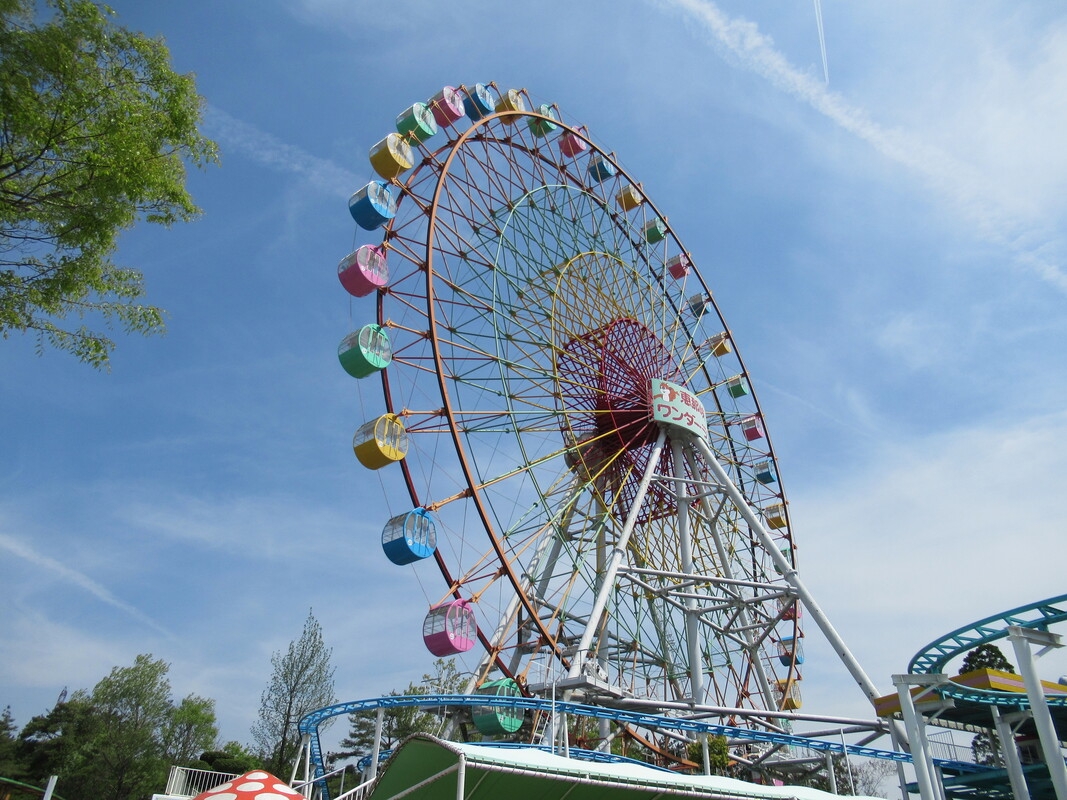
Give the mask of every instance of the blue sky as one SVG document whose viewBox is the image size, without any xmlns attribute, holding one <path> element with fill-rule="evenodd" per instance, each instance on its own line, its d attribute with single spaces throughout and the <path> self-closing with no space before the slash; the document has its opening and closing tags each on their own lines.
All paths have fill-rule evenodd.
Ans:
<svg viewBox="0 0 1067 800">
<path fill-rule="evenodd" d="M 344 374 L 335 360 L 337 341 L 374 308 L 343 293 L 333 273 L 354 237 L 346 197 L 373 176 L 365 156 L 401 110 L 448 84 L 493 81 L 562 107 L 637 177 L 693 255 L 739 343 L 773 438 L 792 512 L 802 576 L 871 676 L 885 691 L 921 645 L 981 617 L 1063 592 L 1062 477 L 1067 467 L 1067 241 L 1067 16 L 1056 5 L 979 2 L 822 3 L 830 81 L 825 82 L 813 4 L 671 1 L 505 4 L 468 0 L 445 4 L 335 0 L 140 3 L 112 2 L 124 25 L 167 38 L 177 70 L 195 72 L 208 105 L 204 127 L 221 145 L 222 165 L 189 175 L 203 218 L 170 230 L 140 226 L 123 237 L 118 260 L 144 270 L 150 300 L 171 312 L 165 338 L 120 338 L 110 374 L 100 374 L 18 336 L 0 343 L 2 450 L 0 457 L 0 642 L 0 705 L 10 704 L 20 724 L 50 707 L 60 689 L 86 687 L 143 651 L 168 660 L 176 696 L 193 692 L 216 698 L 223 738 L 247 741 L 273 653 L 297 636 L 310 606 L 332 644 L 341 699 L 374 696 L 418 680 L 432 662 L 419 637 L 431 573 L 397 573 L 379 554 L 384 492 L 403 493 L 400 481 L 371 479 L 352 457 L 350 435 L 379 400 Z M 821 713 L 867 715 L 860 692 L 809 629 L 804 707 Z M 1067 670 L 1049 657 L 1049 678 Z"/>
</svg>

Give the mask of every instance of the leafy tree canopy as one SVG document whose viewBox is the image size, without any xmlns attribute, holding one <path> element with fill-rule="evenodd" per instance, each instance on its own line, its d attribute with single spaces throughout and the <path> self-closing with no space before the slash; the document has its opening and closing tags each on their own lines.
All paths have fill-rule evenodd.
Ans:
<svg viewBox="0 0 1067 800">
<path fill-rule="evenodd" d="M 961 667 L 961 674 L 983 668 L 994 669 L 1015 674 L 1014 667 L 997 646 L 990 643 L 985 643 L 968 652 L 964 658 Z M 980 732 L 973 737 L 971 745 L 973 755 L 976 763 L 991 766 L 999 765 L 1001 760 L 996 741 L 991 733 Z"/>
<path fill-rule="evenodd" d="M 14 768 L 28 780 L 42 781 L 52 774 L 60 776 L 59 791 L 67 797 L 91 797 L 109 800 L 130 800 L 148 796 L 163 789 L 170 765 L 189 766 L 200 750 L 214 748 L 217 736 L 213 701 L 192 694 L 174 706 L 168 676 L 169 665 L 148 655 L 139 655 L 132 666 L 114 668 L 91 692 L 77 691 L 46 714 L 35 717 L 21 730 L 15 746 Z"/>
<path fill-rule="evenodd" d="M 982 668 L 994 669 L 1011 673 L 1015 672 L 1014 667 L 997 646 L 990 643 L 985 643 L 968 652 L 962 661 L 961 672 L 964 673 Z"/>
<path fill-rule="evenodd" d="M 112 262 L 119 234 L 140 219 L 166 225 L 191 219 L 199 213 L 186 189 L 186 162 L 201 165 L 217 160 L 215 144 L 198 133 L 202 104 L 192 76 L 173 72 L 165 43 L 114 24 L 112 11 L 89 0 L 46 0 L 53 13 L 45 22 L 36 22 L 36 0 L 0 0 L 0 219 L 0 332 L 6 339 L 13 332 L 36 332 L 39 352 L 47 345 L 66 351 L 94 367 L 106 367 L 115 343 L 104 333 L 66 320 L 90 317 L 93 325 L 151 335 L 165 330 L 162 310 L 137 302 L 145 294 L 141 272 Z"/>
<path fill-rule="evenodd" d="M 19 779 L 25 775 L 25 771 L 17 756 L 17 739 L 18 729 L 9 706 L 6 706 L 0 719 L 0 776 L 12 779 Z"/>
<path fill-rule="evenodd" d="M 429 733 L 440 736 L 446 723 L 441 715 L 413 707 L 394 707 L 384 709 L 380 746 L 382 750 L 391 749 L 402 740 L 415 733 Z M 438 659 L 434 663 L 434 674 L 424 674 L 420 684 L 411 683 L 401 692 L 393 690 L 386 696 L 402 696 L 463 693 L 465 682 L 452 660 Z M 350 732 L 340 743 L 342 750 L 329 755 L 332 761 L 372 754 L 374 746 L 377 711 L 349 714 Z"/>
<path fill-rule="evenodd" d="M 197 768 L 232 774 L 242 774 L 263 768 L 262 760 L 243 745 L 235 741 L 229 741 L 219 750 L 211 750 L 201 753 L 199 762 L 195 765 Z"/>
</svg>

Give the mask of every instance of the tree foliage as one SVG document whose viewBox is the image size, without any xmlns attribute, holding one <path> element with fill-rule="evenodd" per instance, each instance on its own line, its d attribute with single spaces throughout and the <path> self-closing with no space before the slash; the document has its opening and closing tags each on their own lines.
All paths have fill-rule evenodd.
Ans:
<svg viewBox="0 0 1067 800">
<path fill-rule="evenodd" d="M 961 667 L 961 674 L 981 668 L 994 669 L 1015 674 L 1014 667 L 997 646 L 990 643 L 985 643 L 968 652 L 964 658 Z"/>
<path fill-rule="evenodd" d="M 831 757 L 837 793 L 841 795 L 849 795 L 885 797 L 886 787 L 896 770 L 894 762 L 875 759 L 856 760 L 847 758 L 839 753 Z M 806 781 L 806 785 L 826 791 L 831 790 L 831 783 L 825 770 L 819 770 Z"/>
<path fill-rule="evenodd" d="M 996 645 L 989 643 L 985 643 L 968 652 L 964 658 L 961 667 L 961 674 L 983 668 L 993 669 L 1011 673 L 1015 673 L 1015 668 Z M 989 766 L 1000 766 L 1001 760 L 995 740 L 992 734 L 984 732 L 979 732 L 973 738 L 971 744 L 972 753 L 976 763 Z"/>
<path fill-rule="evenodd" d="M 27 778 L 40 781 L 53 774 L 63 776 L 60 794 L 78 796 L 88 787 L 92 787 L 96 779 L 94 774 L 96 754 L 103 738 L 102 725 L 91 704 L 88 693 L 78 690 L 46 714 L 32 718 L 19 735 L 18 756 Z"/>
<path fill-rule="evenodd" d="M 200 759 L 195 766 L 201 769 L 233 774 L 242 774 L 263 768 L 262 760 L 243 745 L 235 741 L 229 741 L 221 749 L 205 751 L 201 754 Z"/>
<path fill-rule="evenodd" d="M 159 785 L 160 779 L 165 777 L 168 766 L 163 745 L 163 733 L 170 723 L 174 710 L 171 700 L 171 688 L 167 679 L 168 665 L 161 660 L 153 660 L 147 655 L 139 655 L 132 667 L 117 667 L 94 688 L 90 699 L 101 727 L 101 735 L 97 746 L 93 767 L 101 782 L 108 775 L 113 783 L 112 794 L 116 797 L 136 796 L 148 788 Z"/>
<path fill-rule="evenodd" d="M 141 272 L 112 262 L 119 234 L 140 219 L 166 225 L 191 219 L 199 213 L 186 189 L 186 161 L 201 165 L 216 160 L 215 144 L 198 133 L 202 104 L 192 76 L 173 72 L 165 43 L 114 24 L 112 12 L 90 0 L 47 0 L 53 12 L 45 22 L 35 22 L 36 0 L 0 0 L 0 209 L 0 333 L 35 332 L 40 351 L 47 343 L 97 367 L 106 367 L 115 343 L 102 332 L 65 321 L 90 316 L 94 325 L 151 335 L 164 330 L 163 311 L 137 301 L 145 294 Z"/>
<path fill-rule="evenodd" d="M 170 765 L 190 766 L 200 749 L 213 749 L 217 738 L 214 702 L 191 694 L 177 705 L 172 702 L 167 663 L 140 654 L 131 667 L 116 667 L 89 692 L 79 690 L 45 714 L 32 718 L 19 735 L 15 747 L 15 766 L 27 780 L 43 781 L 52 774 L 60 776 L 58 791 L 66 797 L 91 797 L 103 800 L 124 800 L 143 797 L 162 790 Z"/>
<path fill-rule="evenodd" d="M 6 706 L 0 718 L 0 777 L 15 779 L 20 779 L 25 776 L 25 771 L 17 755 L 17 740 L 18 729 L 11 711 L 10 706 Z"/>
<path fill-rule="evenodd" d="M 299 747 L 300 737 L 297 727 L 299 720 L 309 712 L 334 703 L 334 668 L 331 664 L 332 649 L 325 646 L 320 625 L 310 610 L 301 636 L 290 643 L 286 653 L 275 652 L 271 659 L 273 670 L 270 682 L 262 695 L 258 719 L 250 731 L 268 770 L 280 776 L 292 766 Z"/>
<path fill-rule="evenodd" d="M 710 774 L 731 777 L 737 777 L 740 771 L 730 756 L 728 739 L 722 735 L 711 735 L 707 737 Z M 686 754 L 689 760 L 703 768 L 703 748 L 699 739 L 695 739 L 688 742 L 686 749 Z"/>
<path fill-rule="evenodd" d="M 390 750 L 407 737 L 416 733 L 440 734 L 445 724 L 443 716 L 414 707 L 384 708 L 380 750 Z M 411 683 L 401 692 L 392 689 L 387 696 L 403 696 L 460 693 L 464 687 L 464 680 L 459 674 L 453 661 L 438 658 L 434 663 L 434 674 L 423 674 L 423 680 L 418 684 Z M 348 736 L 341 741 L 342 750 L 331 754 L 331 759 L 336 760 L 352 757 L 358 758 L 373 753 L 377 711 L 368 711 L 349 715 L 350 729 Z"/>
</svg>

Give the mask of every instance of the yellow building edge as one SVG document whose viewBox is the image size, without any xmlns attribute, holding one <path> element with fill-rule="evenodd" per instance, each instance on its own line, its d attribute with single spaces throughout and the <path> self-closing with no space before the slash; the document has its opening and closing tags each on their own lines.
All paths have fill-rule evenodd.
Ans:
<svg viewBox="0 0 1067 800">
<path fill-rule="evenodd" d="M 988 668 L 981 668 L 949 678 L 950 682 L 976 689 L 1025 693 L 1025 687 L 1021 675 Z M 874 705 L 877 716 L 887 717 L 900 712 L 901 708 L 899 694 L 895 693 L 876 698 Z M 929 690 L 921 699 L 916 701 L 916 708 L 921 711 L 926 707 L 935 706 L 941 701 L 936 691 Z M 1067 686 L 1047 681 L 1040 681 L 1046 695 L 1067 695 Z M 921 692 L 926 691 L 928 687 L 915 687 L 910 690 L 912 697 L 917 697 Z"/>
</svg>

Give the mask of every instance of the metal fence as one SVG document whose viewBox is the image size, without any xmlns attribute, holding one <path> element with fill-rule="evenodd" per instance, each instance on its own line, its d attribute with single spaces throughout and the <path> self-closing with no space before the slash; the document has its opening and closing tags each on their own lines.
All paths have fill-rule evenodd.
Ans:
<svg viewBox="0 0 1067 800">
<path fill-rule="evenodd" d="M 975 763 L 974 754 L 969 742 L 965 743 L 960 741 L 961 734 L 950 731 L 943 731 L 929 734 L 927 738 L 931 757 L 936 760 L 941 760 L 968 763 Z M 971 735 L 962 735 L 969 739 Z"/>
<path fill-rule="evenodd" d="M 172 766 L 169 775 L 166 790 L 167 796 L 184 797 L 193 797 L 205 791 L 212 789 L 237 777 L 237 774 L 233 774 Z"/>
</svg>

